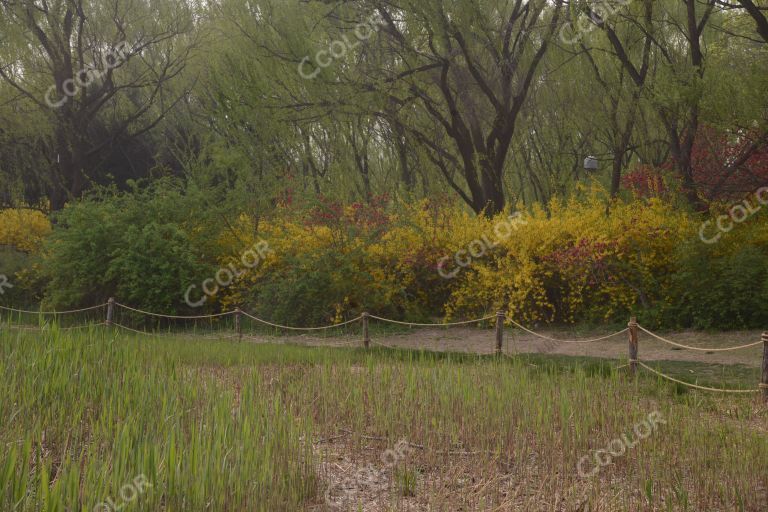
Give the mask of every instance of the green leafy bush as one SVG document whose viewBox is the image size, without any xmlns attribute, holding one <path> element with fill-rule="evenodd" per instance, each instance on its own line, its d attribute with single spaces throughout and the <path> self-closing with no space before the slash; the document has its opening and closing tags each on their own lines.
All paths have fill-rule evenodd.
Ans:
<svg viewBox="0 0 768 512">
<path fill-rule="evenodd" d="M 764 247 L 748 245 L 743 243 L 728 247 L 725 251 L 698 243 L 692 243 L 684 247 L 679 254 L 679 270 L 672 279 L 669 301 L 658 323 L 671 327 L 690 327 L 704 329 L 727 329 L 760 328 L 768 325 L 768 253 Z"/>
<path fill-rule="evenodd" d="M 50 279 L 47 292 L 47 302 L 56 307 L 86 306 L 102 302 L 111 296 L 138 307 L 168 313 L 174 313 L 184 310 L 184 291 L 191 283 L 198 283 L 210 275 L 216 267 L 200 251 L 205 241 L 197 240 L 190 234 L 197 232 L 192 213 L 198 204 L 175 183 L 170 181 L 162 181 L 143 191 L 137 187 L 128 194 L 104 192 L 67 207 L 60 215 L 58 225 L 48 242 L 45 270 Z"/>
</svg>

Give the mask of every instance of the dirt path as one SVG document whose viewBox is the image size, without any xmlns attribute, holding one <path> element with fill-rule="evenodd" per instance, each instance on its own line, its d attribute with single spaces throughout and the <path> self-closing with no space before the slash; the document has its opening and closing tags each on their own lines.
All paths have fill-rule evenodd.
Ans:
<svg viewBox="0 0 768 512">
<path fill-rule="evenodd" d="M 406 334 L 380 338 L 372 341 L 393 346 L 448 351 L 462 351 L 482 353 L 491 353 L 494 348 L 493 332 L 474 329 L 453 329 L 449 330 L 439 328 L 421 330 Z M 627 357 L 627 333 L 621 334 L 609 339 L 592 343 L 565 344 L 548 341 L 524 332 L 508 330 L 505 334 L 504 352 L 509 353 L 547 353 L 574 356 L 588 356 L 620 359 Z M 723 352 L 704 352 L 678 348 L 657 340 L 642 332 L 639 337 L 640 357 L 645 360 L 669 360 L 690 361 L 723 364 L 741 364 L 760 367 L 763 349 L 760 345 L 746 349 Z M 662 336 L 678 343 L 692 346 L 719 348 L 749 344 L 760 340 L 761 333 L 757 331 L 748 331 L 725 333 L 706 333 L 691 331 L 661 334 Z M 575 336 L 566 332 L 544 330 L 540 334 L 559 339 L 583 339 L 599 337 L 607 333 L 591 333 L 587 335 Z"/>
<path fill-rule="evenodd" d="M 492 353 L 494 349 L 494 331 L 474 328 L 418 328 L 403 333 L 372 336 L 372 344 L 400 348 L 477 353 L 483 354 Z M 544 353 L 574 356 L 587 356 L 614 359 L 627 358 L 627 334 L 623 333 L 609 339 L 592 343 L 565 344 L 548 341 L 522 331 L 509 329 L 505 329 L 504 350 L 507 354 L 524 353 Z M 761 365 L 763 349 L 760 345 L 746 349 L 722 352 L 704 352 L 678 348 L 657 340 L 640 331 L 639 340 L 639 355 L 642 360 L 665 360 L 703 362 L 717 364 L 740 364 L 757 367 Z M 696 331 L 683 331 L 671 333 L 658 333 L 670 340 L 690 346 L 719 348 L 749 344 L 761 340 L 761 331 L 738 331 L 722 333 L 708 333 Z M 574 334 L 563 330 L 543 329 L 538 333 L 557 339 L 589 339 L 611 334 L 604 332 L 594 332 Z M 298 336 L 302 343 L 316 345 L 336 345 L 353 344 L 357 341 L 352 337 L 320 338 L 310 336 Z"/>
</svg>

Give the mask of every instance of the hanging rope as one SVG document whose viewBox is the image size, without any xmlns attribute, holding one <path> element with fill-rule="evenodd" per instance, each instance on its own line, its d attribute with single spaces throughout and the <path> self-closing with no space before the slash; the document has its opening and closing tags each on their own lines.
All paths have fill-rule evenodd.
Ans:
<svg viewBox="0 0 768 512">
<path fill-rule="evenodd" d="M 300 331 L 317 331 L 331 329 L 344 326 L 359 321 L 362 317 L 362 315 L 348 321 L 337 324 L 319 327 L 294 327 L 277 324 L 264 320 L 242 311 L 243 315 L 255 321 L 272 327 L 289 330 Z"/>
<path fill-rule="evenodd" d="M 217 318 L 235 314 L 235 311 L 230 311 L 216 314 L 206 315 L 185 316 L 177 315 L 167 315 L 150 312 L 138 309 L 116 302 L 115 305 L 131 311 L 150 316 L 172 319 L 204 319 Z"/>
<path fill-rule="evenodd" d="M 667 380 L 692 388 L 701 390 L 728 393 L 751 393 L 758 392 L 760 389 L 744 390 L 725 389 L 706 387 L 693 384 L 682 381 L 660 372 L 644 364 L 643 362 L 637 361 L 638 364 L 645 369 Z"/>
<path fill-rule="evenodd" d="M 696 351 L 709 352 L 720 352 L 744 349 L 764 344 L 762 340 L 757 342 L 745 345 L 733 347 L 719 348 L 707 348 L 690 346 L 678 343 L 675 342 L 662 337 L 650 331 L 639 325 L 638 324 L 639 329 L 653 337 L 663 342 L 677 347 Z"/>
<path fill-rule="evenodd" d="M 373 315 L 369 315 L 369 317 L 378 320 L 389 323 L 414 327 L 442 327 L 472 324 L 481 322 L 496 318 L 496 315 L 492 315 L 479 319 L 447 323 L 425 323 L 405 322 L 383 318 Z"/>
<path fill-rule="evenodd" d="M 628 327 L 620 331 L 601 337 L 592 339 L 580 340 L 564 340 L 552 338 L 533 331 L 514 321 L 515 320 L 508 319 L 510 323 L 511 323 L 522 330 L 530 334 L 546 340 L 561 343 L 578 343 L 583 344 L 596 342 L 605 340 L 626 333 L 629 329 Z"/>
<path fill-rule="evenodd" d="M 28 314 L 49 315 L 54 315 L 71 314 L 84 312 L 93 310 L 105 307 L 108 304 L 106 303 L 100 305 L 79 309 L 74 310 L 58 311 L 39 311 L 25 310 L 6 307 L 0 305 L 0 310 L 10 311 L 11 312 Z"/>
</svg>

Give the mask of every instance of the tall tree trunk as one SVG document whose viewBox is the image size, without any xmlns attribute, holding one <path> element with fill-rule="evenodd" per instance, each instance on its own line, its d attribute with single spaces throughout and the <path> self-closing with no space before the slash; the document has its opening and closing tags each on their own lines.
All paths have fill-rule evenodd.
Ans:
<svg viewBox="0 0 768 512">
<path fill-rule="evenodd" d="M 400 176 L 403 183 L 408 190 L 412 190 L 415 185 L 415 177 L 408 163 L 408 149 L 406 136 L 404 128 L 396 119 L 392 124 L 393 133 L 395 138 L 395 145 L 400 166 Z"/>
<path fill-rule="evenodd" d="M 503 182 L 502 178 L 503 174 L 501 169 L 497 169 L 494 164 L 487 157 L 483 160 L 482 169 L 482 175 L 481 179 L 483 198 L 483 211 L 486 216 L 490 218 L 503 211 L 505 207 L 506 203 L 503 186 Z"/>
</svg>

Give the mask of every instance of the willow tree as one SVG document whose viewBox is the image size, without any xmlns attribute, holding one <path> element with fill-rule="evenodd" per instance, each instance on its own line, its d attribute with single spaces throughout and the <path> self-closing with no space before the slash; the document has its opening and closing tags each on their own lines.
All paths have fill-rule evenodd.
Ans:
<svg viewBox="0 0 768 512">
<path fill-rule="evenodd" d="M 0 21 L 4 34 L 0 51 L 4 59 L 0 66 L 0 81 L 16 93 L 14 101 L 4 104 L 6 108 L 38 110 L 47 120 L 47 129 L 39 135 L 44 139 L 41 146 L 51 164 L 46 183 L 52 209 L 60 209 L 65 202 L 81 195 L 97 172 L 109 172 L 100 168 L 101 159 L 114 147 L 151 130 L 187 91 L 174 91 L 170 85 L 184 69 L 194 44 L 195 13 L 188 3 L 181 0 L 158 2 L 139 0 L 58 0 L 50 2 L 27 0 L 0 0 Z"/>
<path fill-rule="evenodd" d="M 723 13 L 718 0 L 645 0 L 635 9 L 626 9 L 611 18 L 592 11 L 590 2 L 582 2 L 591 19 L 606 37 L 609 52 L 623 68 L 637 87 L 644 89 L 643 97 L 655 111 L 666 133 L 670 157 L 684 196 L 691 207 L 702 212 L 708 209 L 701 186 L 694 177 L 694 154 L 697 137 L 705 123 L 712 120 L 718 110 L 731 109 L 736 97 L 751 89 L 745 81 L 746 72 L 728 77 L 728 66 L 714 66 L 713 54 L 720 48 L 725 48 L 731 59 L 736 58 L 740 53 L 730 40 L 732 36 L 722 34 Z M 768 138 L 768 134 L 764 130 L 756 142 L 745 147 L 742 153 L 731 158 L 723 158 L 721 174 L 730 177 Z M 747 124 L 751 127 L 765 122 L 751 107 Z M 739 85 L 730 87 L 730 99 L 715 94 L 724 82 Z M 636 40 L 643 41 L 643 51 L 639 53 L 630 50 Z M 753 59 L 764 59 L 763 48 L 754 48 Z M 656 74 L 649 74 L 649 69 L 654 69 Z M 755 102 L 762 94 L 751 99 Z"/>
<path fill-rule="evenodd" d="M 435 0 L 372 2 L 382 25 L 377 58 L 369 61 L 370 71 L 365 74 L 376 78 L 362 82 L 364 87 L 378 94 L 385 93 L 401 126 L 405 127 L 411 140 L 420 144 L 448 184 L 475 212 L 492 215 L 503 210 L 506 203 L 504 187 L 508 156 L 520 117 L 530 92 L 541 78 L 538 70 L 557 32 L 563 2 L 540 0 L 461 0 L 449 3 Z"/>
<path fill-rule="evenodd" d="M 742 9 L 755 21 L 755 29 L 764 42 L 768 43 L 768 6 L 763 2 L 756 2 L 752 0 L 735 0 L 736 3 L 720 0 L 717 3 L 726 9 Z"/>
</svg>

